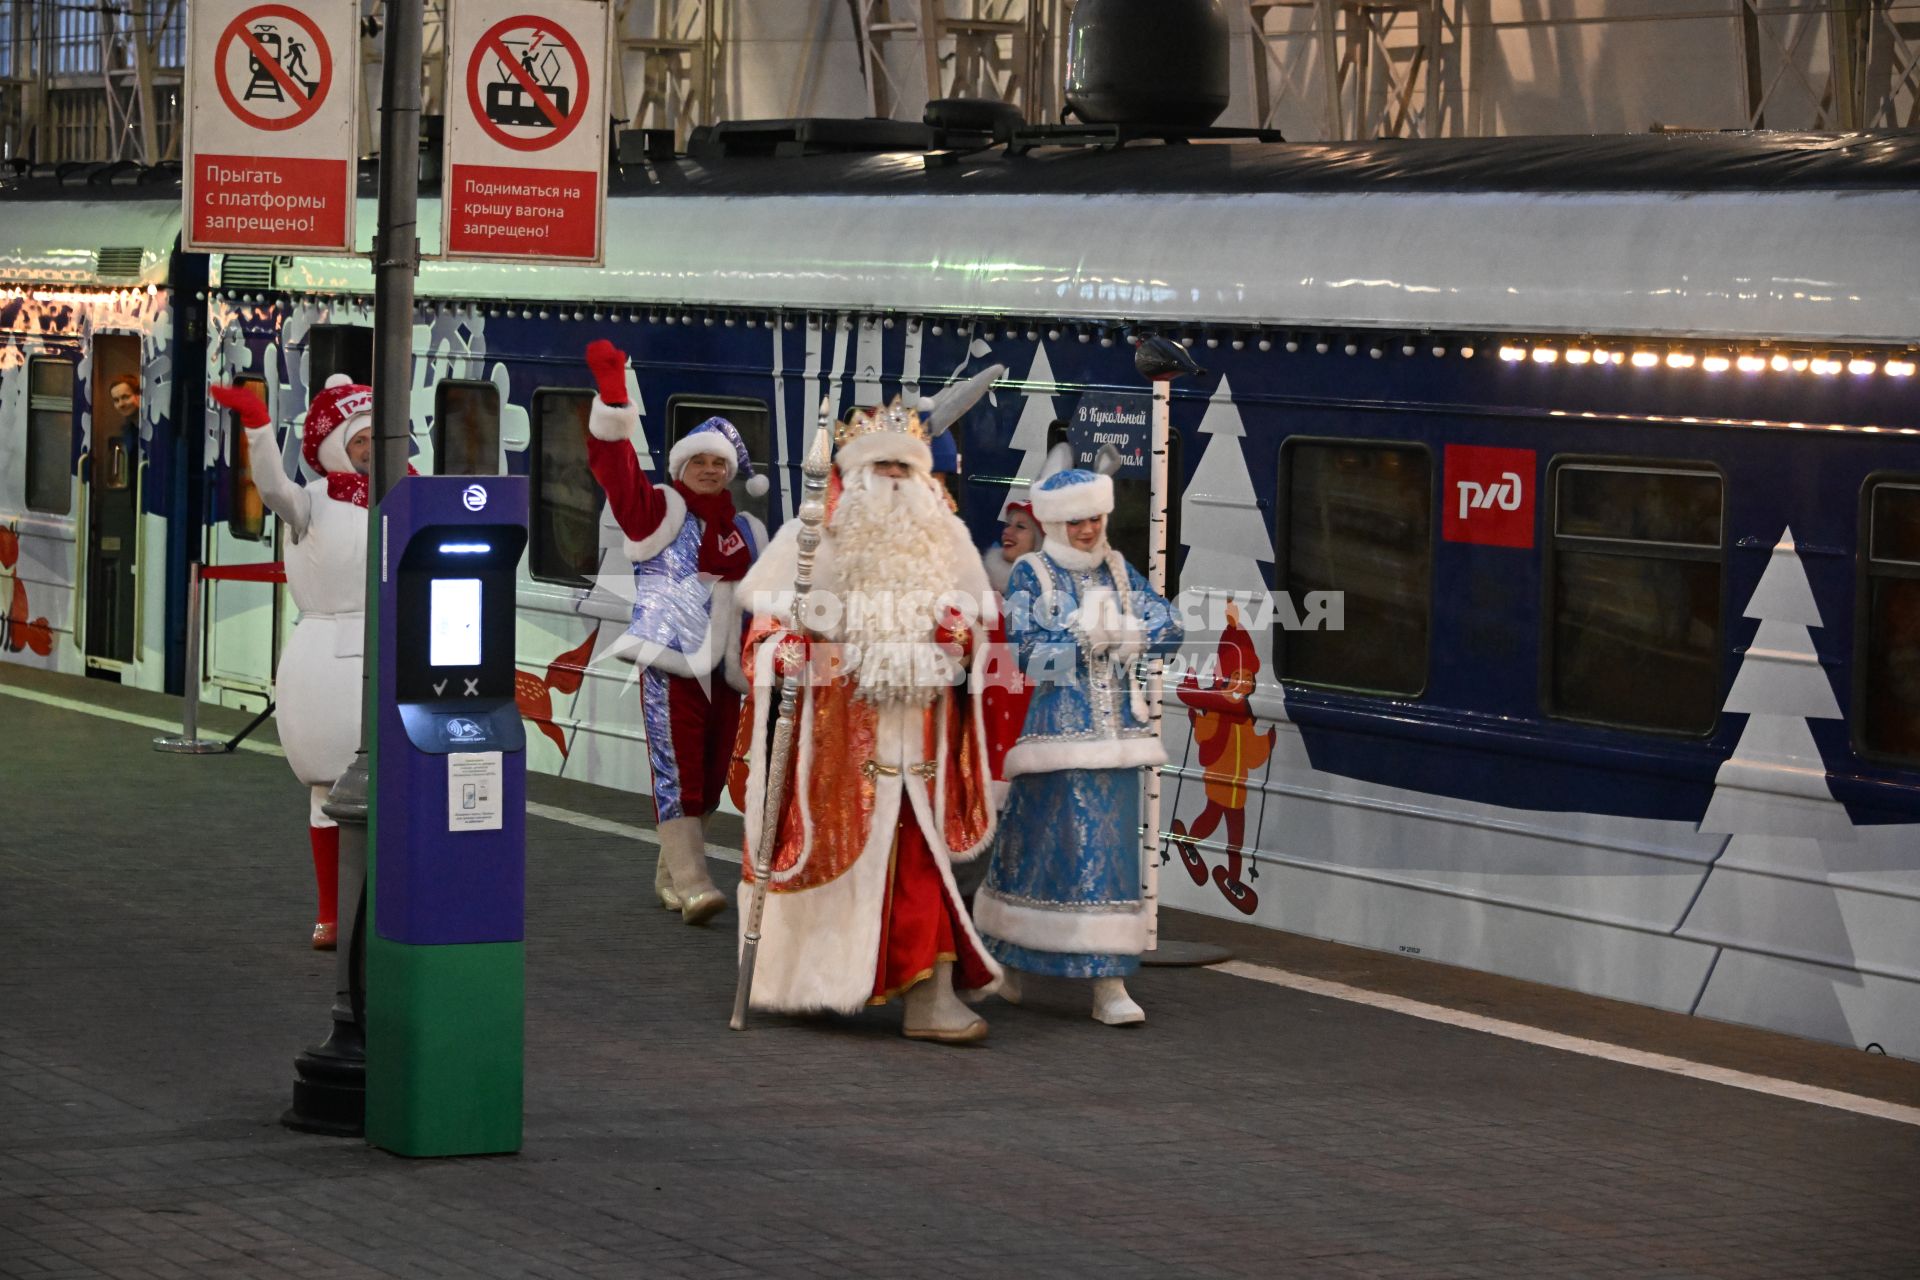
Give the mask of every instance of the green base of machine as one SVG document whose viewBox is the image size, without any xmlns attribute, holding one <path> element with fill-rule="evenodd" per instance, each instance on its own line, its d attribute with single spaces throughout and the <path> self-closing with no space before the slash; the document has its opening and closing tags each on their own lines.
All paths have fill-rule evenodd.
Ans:
<svg viewBox="0 0 1920 1280">
<path fill-rule="evenodd" d="M 519 1151 L 522 1139 L 524 1008 L 524 943 L 503 943 L 419 946 L 397 943 L 371 935 L 367 955 L 366 1139 L 373 1145 L 400 1155 L 423 1157 L 509 1153 Z"/>
</svg>

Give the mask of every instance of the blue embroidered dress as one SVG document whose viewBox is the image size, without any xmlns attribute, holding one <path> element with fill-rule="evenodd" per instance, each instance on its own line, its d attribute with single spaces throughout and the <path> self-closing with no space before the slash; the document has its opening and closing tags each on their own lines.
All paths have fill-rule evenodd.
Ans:
<svg viewBox="0 0 1920 1280">
<path fill-rule="evenodd" d="M 1165 762 L 1164 751 L 1147 718 L 1141 657 L 1178 649 L 1184 634 L 1166 600 L 1116 553 L 1079 553 L 1048 540 L 1045 551 L 1022 557 L 1007 587 L 1007 640 L 1034 689 L 1022 736 L 1006 757 L 1009 794 L 993 844 L 987 877 L 975 898 L 974 919 L 991 954 L 1008 967 L 1044 975 L 1080 978 L 1125 977 L 1137 971 L 1146 933 L 1140 861 L 1140 768 Z"/>
</svg>

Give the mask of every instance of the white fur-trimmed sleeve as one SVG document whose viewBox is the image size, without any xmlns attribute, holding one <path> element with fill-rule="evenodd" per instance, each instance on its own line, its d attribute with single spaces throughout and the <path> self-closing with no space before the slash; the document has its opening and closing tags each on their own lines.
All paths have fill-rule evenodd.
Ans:
<svg viewBox="0 0 1920 1280">
<path fill-rule="evenodd" d="M 609 406 L 596 395 L 590 410 L 588 425 L 589 432 L 595 438 L 609 443 L 632 439 L 638 430 L 639 410 L 637 403 L 631 401 L 622 406 Z"/>
</svg>

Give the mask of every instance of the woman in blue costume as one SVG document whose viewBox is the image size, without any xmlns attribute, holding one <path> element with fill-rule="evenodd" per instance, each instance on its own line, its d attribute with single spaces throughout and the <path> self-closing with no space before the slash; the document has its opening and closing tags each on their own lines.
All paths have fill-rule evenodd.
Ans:
<svg viewBox="0 0 1920 1280">
<path fill-rule="evenodd" d="M 989 951 L 1008 970 L 1000 994 L 1017 1004 L 1020 972 L 1093 980 L 1093 1018 L 1110 1026 L 1139 1024 L 1145 1014 L 1126 992 L 1123 979 L 1137 971 L 1147 935 L 1140 858 L 1140 768 L 1165 763 L 1164 750 L 1147 717 L 1144 676 L 1137 658 L 1178 649 L 1184 634 L 1167 602 L 1106 541 L 1118 455 L 1105 449 L 1095 472 L 1072 468 L 1067 446 L 1059 445 L 1029 495 L 1045 536 L 1040 550 L 1020 558 L 1007 585 L 1006 636 L 1034 690 L 1019 742 L 1007 753 L 1005 770 L 1010 786 L 984 883 L 975 898 L 974 919 Z"/>
</svg>

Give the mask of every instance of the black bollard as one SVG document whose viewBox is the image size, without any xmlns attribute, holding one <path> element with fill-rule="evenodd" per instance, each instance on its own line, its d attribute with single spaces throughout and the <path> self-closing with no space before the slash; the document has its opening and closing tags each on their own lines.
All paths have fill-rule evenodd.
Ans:
<svg viewBox="0 0 1920 1280">
<path fill-rule="evenodd" d="M 368 821 L 368 777 L 365 752 L 360 752 L 333 788 L 322 810 L 341 825 L 339 872 L 340 943 L 336 956 L 336 995 L 332 1010 L 332 1028 L 326 1039 L 297 1056 L 292 1106 L 282 1115 L 282 1124 L 297 1131 L 356 1138 L 364 1135 L 365 1095 L 365 903 Z"/>
</svg>

